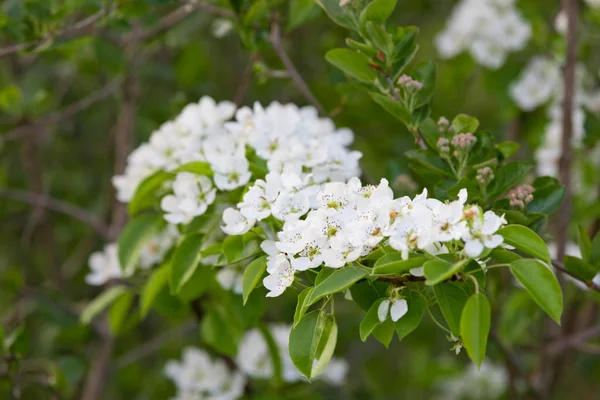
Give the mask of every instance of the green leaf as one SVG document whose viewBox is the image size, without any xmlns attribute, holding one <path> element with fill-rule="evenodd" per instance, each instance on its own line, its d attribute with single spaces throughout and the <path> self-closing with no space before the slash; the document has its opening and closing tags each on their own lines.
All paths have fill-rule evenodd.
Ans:
<svg viewBox="0 0 600 400">
<path fill-rule="evenodd" d="M 530 259 L 522 259 L 510 263 L 510 270 L 515 277 L 525 288 L 539 306 L 555 321 L 560 325 L 560 319 L 563 307 L 562 292 L 560 286 L 556 277 L 552 271 L 538 260 Z"/>
<path fill-rule="evenodd" d="M 517 153 L 520 148 L 520 144 L 516 142 L 508 141 L 504 141 L 506 142 L 502 142 L 495 145 L 495 148 L 501 153 L 503 158 L 506 159 L 510 158 L 512 156 Z"/>
<path fill-rule="evenodd" d="M 310 380 L 312 376 L 312 369 L 319 345 L 324 332 L 327 318 L 324 310 L 314 310 L 303 317 L 295 327 L 293 327 L 290 333 L 289 344 L 289 354 L 292 361 L 296 367 L 306 378 Z"/>
<path fill-rule="evenodd" d="M 322 267 L 315 279 L 314 284 L 316 286 L 323 282 L 324 280 L 333 274 L 336 270 L 336 269 L 326 267 Z"/>
<path fill-rule="evenodd" d="M 408 307 L 407 313 L 397 321 L 395 323 L 395 329 L 399 339 L 401 340 L 417 328 L 421 322 L 424 313 L 427 307 L 427 300 L 423 295 L 416 291 L 405 291 L 401 292 L 405 297 Z"/>
<path fill-rule="evenodd" d="M 490 257 L 494 260 L 500 263 L 507 264 L 513 262 L 513 261 L 521 259 L 522 257 L 510 251 L 500 248 L 495 248 L 497 249 L 493 249 L 490 253 Z"/>
<path fill-rule="evenodd" d="M 461 270 L 465 265 L 469 263 L 470 259 L 466 259 L 456 263 L 452 264 L 446 261 L 439 259 L 436 259 L 428 261 L 424 264 L 424 274 L 427 279 L 426 285 L 432 286 L 444 281 L 448 279 Z"/>
<path fill-rule="evenodd" d="M 339 0 L 315 0 L 323 9 L 331 19 L 337 24 L 348 29 L 353 30 L 358 30 L 358 23 L 352 13 L 340 6 Z"/>
<path fill-rule="evenodd" d="M 295 311 L 294 318 L 294 322 L 293 326 L 296 326 L 304 316 L 310 305 L 308 301 L 315 287 L 309 287 L 300 292 L 298 296 L 297 305 Z"/>
<path fill-rule="evenodd" d="M 568 256 L 564 256 L 563 261 L 565 268 L 576 276 L 582 279 L 587 282 L 591 281 L 596 275 L 599 272 L 597 268 L 580 258 L 566 255 Z"/>
<path fill-rule="evenodd" d="M 464 114 L 458 114 L 453 120 L 451 125 L 454 130 L 455 134 L 464 133 L 475 133 L 479 126 L 479 122 L 477 118 Z"/>
<path fill-rule="evenodd" d="M 467 292 L 461 287 L 455 283 L 451 282 L 445 282 L 433 287 L 434 293 L 441 311 L 452 333 L 458 337 L 460 333 L 460 321 L 463 308 L 468 298 Z"/>
<path fill-rule="evenodd" d="M 252 1 L 251 5 L 246 12 L 243 18 L 243 23 L 245 26 L 249 26 L 259 21 L 268 14 L 269 10 L 269 6 L 267 0 L 257 0 L 253 2 Z"/>
<path fill-rule="evenodd" d="M 531 170 L 532 164 L 524 162 L 512 162 L 499 167 L 495 172 L 495 176 L 488 186 L 488 193 L 491 199 L 492 198 L 502 195 L 508 191 L 512 187 L 523 179 L 527 173 Z"/>
<path fill-rule="evenodd" d="M 307 305 L 311 305 L 325 296 L 340 292 L 348 288 L 353 284 L 368 275 L 368 271 L 362 268 L 353 266 L 347 266 L 339 269 L 320 283 L 319 285 L 315 286 Z"/>
<path fill-rule="evenodd" d="M 370 92 L 370 97 L 386 111 L 395 117 L 408 126 L 412 123 L 412 115 L 408 109 L 401 103 L 396 101 L 388 96 L 378 93 Z"/>
<path fill-rule="evenodd" d="M 176 297 L 183 302 L 188 303 L 200 297 L 209 287 L 214 280 L 215 270 L 207 265 L 203 265 L 201 260 L 199 265 L 193 273 L 181 287 Z"/>
<path fill-rule="evenodd" d="M 110 330 L 114 335 L 118 335 L 121 331 L 124 322 L 129 314 L 134 297 L 133 293 L 128 292 L 124 292 L 115 300 L 110 308 L 108 316 L 108 321 Z"/>
<path fill-rule="evenodd" d="M 527 227 L 520 225 L 507 225 L 496 232 L 505 238 L 503 242 L 514 247 L 518 250 L 542 260 L 550 264 L 551 260 L 550 254 L 546 244 L 537 234 Z"/>
<path fill-rule="evenodd" d="M 118 240 L 118 256 L 121 267 L 124 271 L 129 271 L 134 267 L 138 260 L 140 251 L 146 243 L 157 231 L 162 222 L 162 217 L 157 214 L 142 214 L 131 219 L 123 230 Z"/>
<path fill-rule="evenodd" d="M 319 14 L 319 9 L 313 0 L 293 0 L 289 2 L 289 7 L 287 29 L 291 30 L 311 19 Z"/>
<path fill-rule="evenodd" d="M 126 286 L 114 286 L 107 289 L 89 303 L 83 310 L 80 315 L 80 323 L 87 325 L 91 322 L 94 317 L 105 309 L 124 293 L 127 291 Z"/>
<path fill-rule="evenodd" d="M 224 240 L 222 249 L 223 253 L 223 257 L 220 257 L 215 266 L 220 266 L 238 263 L 256 255 L 261 252 L 259 243 L 254 233 L 248 233 L 244 235 L 229 236 Z"/>
<path fill-rule="evenodd" d="M 160 292 L 166 285 L 168 281 L 170 269 L 167 263 L 154 270 L 152 274 L 145 283 L 140 296 L 140 314 L 141 318 L 145 318 L 154 301 Z"/>
<path fill-rule="evenodd" d="M 379 299 L 372 304 L 362 321 L 361 321 L 359 330 L 360 332 L 360 337 L 363 342 L 371 335 L 373 331 L 381 322 L 378 317 L 378 309 L 380 305 L 388 297 L 384 297 Z"/>
<path fill-rule="evenodd" d="M 362 26 L 368 22 L 368 21 L 372 21 L 373 23 L 382 24 L 388 19 L 394 10 L 397 0 L 373 0 L 362 11 L 359 19 Z"/>
<path fill-rule="evenodd" d="M 527 214 L 537 213 L 552 214 L 558 209 L 564 198 L 566 191 L 564 186 L 557 185 L 553 185 L 537 189 L 533 192 L 533 199 L 526 207 Z"/>
<path fill-rule="evenodd" d="M 369 66 L 370 60 L 368 56 L 348 49 L 333 49 L 326 53 L 325 58 L 329 62 L 350 76 L 360 81 L 372 84 L 377 77 L 377 72 L 373 68 Z"/>
<path fill-rule="evenodd" d="M 194 273 L 199 264 L 202 257 L 201 254 L 201 248 L 203 244 L 204 234 L 193 234 L 184 238 L 177 248 L 174 251 L 170 264 L 170 286 L 172 294 L 178 294 L 181 289 Z"/>
<path fill-rule="evenodd" d="M 592 242 L 584 227 L 580 225 L 578 227 L 578 242 L 582 257 L 586 262 L 590 262 L 592 253 Z"/>
<path fill-rule="evenodd" d="M 139 183 L 133 196 L 128 205 L 128 211 L 130 215 L 135 215 L 143 210 L 154 206 L 160 190 L 162 190 L 165 182 L 174 178 L 175 174 L 163 171 L 158 171 L 143 180 Z"/>
<path fill-rule="evenodd" d="M 392 253 L 383 256 L 377 261 L 373 267 L 372 274 L 375 275 L 390 275 L 388 274 L 397 275 L 408 271 L 411 269 L 421 267 L 427 259 L 426 257 L 419 256 L 403 260 L 401 254 L 397 253 Z"/>
<path fill-rule="evenodd" d="M 223 252 L 226 257 L 228 262 L 231 263 L 240 257 L 244 249 L 243 236 L 239 235 L 235 235 L 233 236 L 229 236 L 224 240 L 223 245 Z"/>
<path fill-rule="evenodd" d="M 174 173 L 185 172 L 193 173 L 193 174 L 206 176 L 211 177 L 213 176 L 213 172 L 208 162 L 194 161 L 183 164 L 173 171 Z"/>
<path fill-rule="evenodd" d="M 338 327 L 332 315 L 327 315 L 325 321 L 325 325 L 323 329 L 323 332 L 319 341 L 315 358 L 315 362 L 312 368 L 311 374 L 311 378 L 319 376 L 327 367 L 333 355 L 337 342 Z"/>
<path fill-rule="evenodd" d="M 375 327 L 372 334 L 377 340 L 387 348 L 389 348 L 389 345 L 394 335 L 395 331 L 395 325 L 393 321 L 388 318 L 388 319 Z"/>
<path fill-rule="evenodd" d="M 447 165 L 439 156 L 439 155 L 429 150 L 418 149 L 420 150 L 410 150 L 405 152 L 405 156 L 409 158 L 410 161 L 418 164 L 422 166 L 432 172 L 444 177 L 451 178 L 453 177 L 453 173 Z"/>
<path fill-rule="evenodd" d="M 349 288 L 353 300 L 363 311 L 367 312 L 375 301 L 386 294 L 387 290 L 390 285 L 389 283 L 376 280 L 372 282 L 368 280 L 363 280 L 353 285 Z"/>
<path fill-rule="evenodd" d="M 414 108 L 420 107 L 430 101 L 433 95 L 435 89 L 436 71 L 436 65 L 433 61 L 429 61 L 416 68 L 417 80 L 423 84 L 420 90 L 416 93 L 415 100 Z"/>
<path fill-rule="evenodd" d="M 377 56 L 378 52 L 377 49 L 369 45 L 355 41 L 347 37 L 346 42 L 347 46 L 351 48 L 353 50 L 363 53 L 368 56 L 373 57 Z"/>
<path fill-rule="evenodd" d="M 382 26 L 373 24 L 373 22 L 369 21 L 366 24 L 366 29 L 368 36 L 373 44 L 380 50 L 384 52 L 385 54 L 389 54 L 392 50 L 393 45 L 391 36 Z"/>
<path fill-rule="evenodd" d="M 592 247 L 590 261 L 593 265 L 599 268 L 600 268 L 600 233 L 597 233 L 592 242 Z"/>
<path fill-rule="evenodd" d="M 491 324 L 491 314 L 489 301 L 482 293 L 474 293 L 468 300 L 463 309 L 460 321 L 460 333 L 466 350 L 471 359 L 479 368 L 485 357 L 488 336 Z"/>
<path fill-rule="evenodd" d="M 259 282 L 263 275 L 266 269 L 267 263 L 267 256 L 265 255 L 256 259 L 249 264 L 244 271 L 242 285 L 243 303 L 246 304 L 248 297 L 253 290 Z"/>
</svg>

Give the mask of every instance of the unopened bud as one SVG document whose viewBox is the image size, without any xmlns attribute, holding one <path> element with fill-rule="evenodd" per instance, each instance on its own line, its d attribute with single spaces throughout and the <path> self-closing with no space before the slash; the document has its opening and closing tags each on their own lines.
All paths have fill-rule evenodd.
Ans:
<svg viewBox="0 0 600 400">
<path fill-rule="evenodd" d="M 473 134 L 469 133 L 462 133 L 455 135 L 452 139 L 452 145 L 457 149 L 467 149 L 471 147 L 476 143 L 477 139 Z"/>
<path fill-rule="evenodd" d="M 489 167 L 485 167 L 478 170 L 477 169 L 477 174 L 476 179 L 482 184 L 487 184 L 493 180 L 495 176 L 494 175 L 493 170 Z"/>
</svg>

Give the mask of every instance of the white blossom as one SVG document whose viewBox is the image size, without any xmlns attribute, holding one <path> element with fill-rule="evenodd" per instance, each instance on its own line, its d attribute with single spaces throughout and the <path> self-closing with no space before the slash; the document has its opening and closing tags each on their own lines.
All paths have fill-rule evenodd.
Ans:
<svg viewBox="0 0 600 400">
<path fill-rule="evenodd" d="M 226 224 L 221 226 L 221 228 L 226 234 L 231 235 L 241 235 L 246 233 L 255 225 L 255 220 L 247 218 L 238 210 L 230 207 L 223 211 L 223 222 Z"/>
<path fill-rule="evenodd" d="M 386 321 L 389 315 L 394 323 L 404 316 L 408 311 L 408 305 L 405 299 L 388 298 L 382 301 L 379 306 L 377 311 L 378 319 L 382 322 Z"/>
<path fill-rule="evenodd" d="M 202 175 L 197 175 L 187 172 L 178 173 L 172 187 L 173 193 L 164 197 L 161 201 L 161 209 L 166 212 L 165 219 L 172 224 L 189 223 L 195 217 L 204 214 L 209 205 L 214 202 L 217 190 L 213 188 L 211 180 L 207 177 Z"/>
<path fill-rule="evenodd" d="M 112 279 L 122 278 L 124 274 L 118 259 L 118 249 L 116 243 L 112 243 L 105 246 L 103 250 L 95 252 L 90 255 L 88 263 L 91 271 L 85 278 L 85 282 L 90 285 L 97 286 L 104 284 Z"/>
</svg>

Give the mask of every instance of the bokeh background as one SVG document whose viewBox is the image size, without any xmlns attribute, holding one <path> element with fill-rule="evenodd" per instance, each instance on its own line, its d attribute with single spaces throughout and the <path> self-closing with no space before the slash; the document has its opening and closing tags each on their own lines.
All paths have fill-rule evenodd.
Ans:
<svg viewBox="0 0 600 400">
<path fill-rule="evenodd" d="M 123 170 L 126 155 L 165 121 L 176 115 L 185 105 L 205 95 L 246 105 L 275 101 L 308 104 L 291 79 L 281 74 L 284 68 L 268 42 L 269 26 L 257 20 L 252 47 L 247 44 L 223 17 L 210 8 L 194 7 L 185 17 L 165 27 L 160 21 L 183 4 L 172 0 L 101 1 L 97 0 L 4 0 L 0 6 L 0 49 L 28 42 L 27 49 L 0 55 L 0 321 L 5 338 L 17 328 L 26 373 L 20 374 L 21 399 L 82 398 L 87 376 L 99 357 L 109 357 L 102 399 L 165 399 L 173 395 L 173 385 L 162 375 L 165 360 L 178 357 L 183 346 L 200 343 L 197 327 L 184 304 L 169 303 L 139 324 L 132 322 L 115 341 L 107 343 L 91 328 L 78 323 L 78 313 L 100 290 L 84 284 L 89 254 L 115 238 L 125 221 L 124 208 L 115 201 L 110 178 Z M 456 1 L 447 0 L 400 0 L 389 24 L 420 27 L 418 61 L 435 59 L 439 69 L 432 110 L 435 117 L 465 113 L 476 116 L 497 138 L 521 142 L 520 158 L 531 161 L 533 149 L 539 144 L 545 121 L 540 112 L 524 114 L 510 100 L 507 89 L 534 52 L 552 51 L 553 20 L 559 9 L 558 0 L 519 0 L 520 11 L 532 24 L 533 36 L 525 50 L 511 54 L 503 67 L 495 72 L 479 66 L 466 54 L 445 61 L 437 57 L 432 38 L 442 29 Z M 419 188 L 411 184 L 403 153 L 414 145 L 405 127 L 379 107 L 362 91 L 353 89 L 344 75 L 325 61 L 324 53 L 343 44 L 349 32 L 334 25 L 317 6 L 297 22 L 283 24 L 283 43 L 294 64 L 325 109 L 333 112 L 336 125 L 350 127 L 356 135 L 354 148 L 362 151 L 364 173 L 373 179 L 390 178 L 398 192 L 415 193 Z M 428 319 L 402 343 L 394 341 L 388 350 L 373 340 L 357 343 L 361 312 L 350 302 L 337 310 L 340 333 L 336 355 L 347 359 L 351 366 L 347 384 L 340 389 L 301 384 L 267 398 L 446 399 L 443 381 L 468 367 L 466 355 L 455 356 L 447 339 Z M 563 377 L 553 398 L 600 399 L 600 361 L 597 355 L 575 352 L 567 358 Z M 516 296 L 506 303 L 510 310 L 495 321 L 517 350 L 535 348 L 542 312 L 526 297 Z M 267 320 L 291 320 L 296 293 L 288 293 L 268 306 Z M 597 30 L 580 50 L 591 71 L 599 70 Z M 0 398 L 11 398 L 12 380 L 0 372 Z M 105 14 L 81 30 L 70 32 L 69 27 L 101 12 Z M 489 352 L 493 363 L 503 366 L 501 350 L 491 345 Z M 597 132 L 597 117 L 586 119 L 590 132 Z M 282 11 L 301 1 L 278 1 Z M 228 1 L 210 3 L 229 9 Z M 66 34 L 50 40 L 45 39 L 65 30 Z M 485 390 L 472 398 L 488 398 Z M 585 218 L 578 211 L 573 220 Z"/>
</svg>

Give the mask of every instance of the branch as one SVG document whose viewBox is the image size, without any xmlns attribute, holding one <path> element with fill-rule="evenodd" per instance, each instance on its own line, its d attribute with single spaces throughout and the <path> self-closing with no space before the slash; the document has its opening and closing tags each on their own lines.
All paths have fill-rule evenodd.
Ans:
<svg viewBox="0 0 600 400">
<path fill-rule="evenodd" d="M 272 22 L 271 27 L 270 40 L 274 50 L 287 70 L 292 80 L 297 88 L 308 101 L 323 115 L 327 115 L 327 113 L 323 107 L 312 93 L 310 89 L 296 68 L 283 47 L 281 40 L 281 30 L 278 17 L 279 16 L 275 15 Z"/>
<path fill-rule="evenodd" d="M 588 287 L 589 288 L 596 291 L 600 292 L 600 285 L 597 284 L 592 281 L 586 281 L 579 277 L 574 274 L 570 271 L 565 268 L 563 263 L 557 260 L 552 260 L 552 264 L 556 270 L 557 270 L 563 274 L 567 275 Z"/>
<path fill-rule="evenodd" d="M 86 97 L 68 106 L 62 110 L 50 113 L 43 117 L 26 125 L 18 127 L 0 137 L 2 140 L 9 141 L 17 140 L 27 136 L 35 132 L 39 129 L 68 119 L 85 110 L 100 101 L 114 94 L 120 88 L 121 81 L 118 79 L 100 89 L 90 94 Z"/>
<path fill-rule="evenodd" d="M 72 39 L 88 35 L 94 32 L 95 24 L 111 13 L 115 7 L 114 5 L 104 7 L 96 13 L 78 22 L 73 25 L 48 36 L 42 39 L 19 44 L 12 45 L 4 48 L 0 48 L 0 57 L 8 55 L 34 47 L 42 46 L 45 44 L 55 40 L 65 40 Z"/>
<path fill-rule="evenodd" d="M 555 341 L 550 343 L 547 348 L 547 353 L 553 355 L 557 355 L 571 348 L 579 348 L 586 345 L 587 341 L 600 337 L 600 326 L 595 326 L 574 334 L 570 336 L 564 337 Z"/>
<path fill-rule="evenodd" d="M 85 210 L 67 202 L 44 195 L 26 191 L 14 189 L 0 189 L 0 198 L 18 201 L 32 205 L 41 207 L 70 216 L 92 227 L 93 229 L 104 237 L 108 236 L 108 227 L 101 219 L 91 214 Z"/>
<path fill-rule="evenodd" d="M 572 200 L 571 173 L 572 153 L 571 144 L 573 133 L 573 121 L 572 114 L 575 95 L 575 78 L 577 43 L 577 0 L 561 0 L 562 8 L 567 17 L 568 32 L 567 33 L 567 53 L 564 67 L 563 68 L 563 89 L 564 95 L 562 107 L 562 153 L 559 165 L 560 180 L 565 185 L 565 198 L 562 204 L 558 219 L 557 250 L 557 258 L 561 259 L 565 256 L 565 251 L 568 238 L 568 228 L 571 218 Z"/>
</svg>

